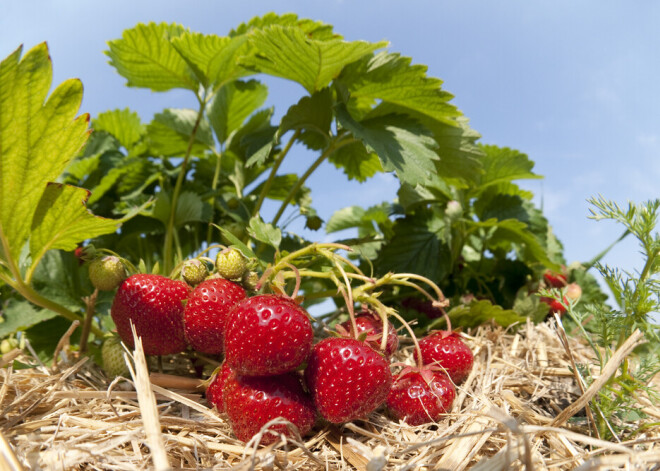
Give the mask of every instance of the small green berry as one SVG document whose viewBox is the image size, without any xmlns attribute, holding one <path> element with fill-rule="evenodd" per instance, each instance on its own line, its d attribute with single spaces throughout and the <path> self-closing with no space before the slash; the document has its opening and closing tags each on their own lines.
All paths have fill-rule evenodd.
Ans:
<svg viewBox="0 0 660 471">
<path fill-rule="evenodd" d="M 184 262 L 182 267 L 181 272 L 183 278 L 189 285 L 194 286 L 200 283 L 205 280 L 209 273 L 207 267 L 205 263 L 198 259 L 192 259 Z"/>
<path fill-rule="evenodd" d="M 248 261 L 238 249 L 227 249 L 218 253 L 216 260 L 216 269 L 218 274 L 224 278 L 229 280 L 240 279 L 246 271 L 248 267 Z"/>
<path fill-rule="evenodd" d="M 106 339 L 102 346 L 102 356 L 103 368 L 109 377 L 122 376 L 126 376 L 130 374 L 123 355 L 124 351 L 119 337 L 114 336 Z"/>
<path fill-rule="evenodd" d="M 250 291 L 256 291 L 258 282 L 259 282 L 260 278 L 257 272 L 251 271 L 246 271 L 243 276 L 241 282 L 244 288 Z"/>
<path fill-rule="evenodd" d="M 110 291 L 118 287 L 127 276 L 126 268 L 121 260 L 115 256 L 103 256 L 92 261 L 89 266 L 89 277 L 94 287 L 101 291 Z"/>
<path fill-rule="evenodd" d="M 9 338 L 11 339 L 5 339 L 0 342 L 0 353 L 5 354 L 18 347 L 20 345 L 19 344 L 18 340 L 14 338 Z"/>
</svg>

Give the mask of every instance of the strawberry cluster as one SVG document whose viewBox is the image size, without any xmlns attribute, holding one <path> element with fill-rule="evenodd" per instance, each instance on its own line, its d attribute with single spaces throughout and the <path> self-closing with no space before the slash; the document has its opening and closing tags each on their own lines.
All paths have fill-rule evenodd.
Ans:
<svg viewBox="0 0 660 471">
<path fill-rule="evenodd" d="M 419 342 L 415 341 L 417 366 L 405 366 L 394 376 L 391 369 L 399 366 L 391 360 L 400 346 L 397 333 L 384 310 L 365 307 L 356 316 L 350 304 L 350 319 L 337 325 L 335 335 L 315 342 L 311 316 L 294 298 L 281 294 L 250 294 L 254 282 L 246 283 L 247 264 L 240 252 L 235 250 L 219 253 L 214 272 L 209 274 L 204 264 L 185 262 L 179 274 L 184 281 L 153 274 L 134 274 L 121 281 L 112 305 L 111 314 L 120 337 L 128 346 L 133 347 L 133 329 L 141 337 L 145 353 L 152 355 L 176 354 L 189 348 L 205 354 L 224 356 L 224 361 L 209 381 L 206 396 L 209 403 L 226 416 L 237 438 L 247 442 L 262 431 L 259 441 L 265 444 L 278 440 L 280 434 L 291 436 L 308 434 L 319 419 L 338 424 L 362 418 L 384 405 L 393 418 L 415 425 L 436 421 L 449 411 L 456 394 L 455 385 L 463 381 L 472 368 L 473 354 L 459 335 L 450 331 L 433 332 Z"/>
</svg>

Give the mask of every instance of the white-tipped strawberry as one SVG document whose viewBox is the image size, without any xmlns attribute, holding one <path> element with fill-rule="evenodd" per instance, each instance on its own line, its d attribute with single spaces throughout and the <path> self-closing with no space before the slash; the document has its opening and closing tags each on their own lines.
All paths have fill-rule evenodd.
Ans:
<svg viewBox="0 0 660 471">
<path fill-rule="evenodd" d="M 88 272 L 91 283 L 96 288 L 101 291 L 111 291 L 118 287 L 127 276 L 126 268 L 120 258 L 109 255 L 95 259 L 90 263 Z"/>
</svg>

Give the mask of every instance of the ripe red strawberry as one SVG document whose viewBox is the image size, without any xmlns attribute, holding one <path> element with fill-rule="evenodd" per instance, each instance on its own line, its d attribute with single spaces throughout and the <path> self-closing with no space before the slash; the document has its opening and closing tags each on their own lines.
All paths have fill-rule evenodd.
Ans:
<svg viewBox="0 0 660 471">
<path fill-rule="evenodd" d="M 435 331 L 419 341 L 422 358 L 422 362 L 426 365 L 437 364 L 443 368 L 455 384 L 461 383 L 468 375 L 472 367 L 474 359 L 473 353 L 470 349 L 463 341 L 457 333 L 445 331 Z"/>
<path fill-rule="evenodd" d="M 135 326 L 137 334 L 141 337 L 145 354 L 154 355 L 164 355 L 178 353 L 184 350 L 187 346 L 184 334 L 183 317 L 183 301 L 189 296 L 189 288 L 187 284 L 181 281 L 176 281 L 160 275 L 138 274 L 129 277 L 120 285 L 113 302 L 111 310 L 111 315 L 116 325 L 119 336 L 129 346 L 133 348 L 134 344 L 131 326 L 131 321 Z"/>
<path fill-rule="evenodd" d="M 540 297 L 541 302 L 546 303 L 549 307 L 550 313 L 557 313 L 561 315 L 565 313 L 567 308 L 563 305 L 560 301 L 550 297 Z M 568 302 L 565 296 L 563 301 Z"/>
<path fill-rule="evenodd" d="M 215 406 L 218 412 L 222 413 L 225 412 L 224 399 L 224 389 L 228 377 L 233 373 L 225 361 L 216 371 L 212 377 L 205 393 L 207 402 L 212 406 Z"/>
<path fill-rule="evenodd" d="M 431 367 L 413 368 L 409 367 L 405 369 L 395 377 L 387 399 L 387 407 L 391 415 L 398 420 L 403 420 L 410 425 L 414 426 L 437 421 L 450 409 L 456 394 L 453 383 L 443 371 Z"/>
<path fill-rule="evenodd" d="M 396 330 L 390 321 L 388 324 L 388 332 L 385 351 L 381 350 L 382 341 L 383 323 L 377 314 L 367 310 L 363 310 L 355 318 L 358 336 L 361 340 L 364 335 L 364 341 L 375 350 L 380 351 L 388 358 L 392 356 L 399 346 L 399 342 Z M 356 338 L 352 333 L 352 325 L 350 320 L 349 320 L 337 326 L 337 331 L 342 337 L 351 338 Z"/>
<path fill-rule="evenodd" d="M 225 407 L 233 432 L 239 440 L 246 442 L 259 432 L 264 425 L 275 418 L 282 417 L 297 426 L 301 436 L 308 434 L 315 422 L 316 414 L 311 398 L 304 390 L 297 374 L 291 373 L 276 376 L 254 377 L 240 376 L 232 372 L 227 379 L 224 390 Z M 277 424 L 268 429 L 289 436 L 293 435 L 285 424 Z M 266 432 L 261 439 L 262 444 L 272 443 L 278 440 L 280 436 Z"/>
<path fill-rule="evenodd" d="M 228 314 L 237 303 L 246 298 L 246 292 L 241 286 L 221 278 L 214 278 L 202 282 L 191 293 L 184 309 L 184 325 L 186 338 L 191 347 L 196 351 L 208 354 L 221 354 L 224 350 L 224 331 Z"/>
<path fill-rule="evenodd" d="M 392 377 L 387 359 L 363 342 L 354 339 L 342 338 L 327 338 L 317 344 L 311 354 L 305 372 L 305 379 L 319 413 L 327 420 L 333 423 L 342 423 L 366 416 L 385 402 L 392 382 Z"/>
<path fill-rule="evenodd" d="M 567 277 L 562 273 L 558 273 L 547 270 L 543 275 L 544 280 L 549 287 L 559 288 L 563 288 L 567 283 Z"/>
<path fill-rule="evenodd" d="M 312 347 L 313 331 L 307 312 L 292 300 L 282 296 L 266 294 L 248 298 L 238 303 L 228 315 L 225 331 L 225 352 L 227 364 L 239 374 L 251 376 L 278 375 L 295 369 L 307 359 Z"/>
</svg>

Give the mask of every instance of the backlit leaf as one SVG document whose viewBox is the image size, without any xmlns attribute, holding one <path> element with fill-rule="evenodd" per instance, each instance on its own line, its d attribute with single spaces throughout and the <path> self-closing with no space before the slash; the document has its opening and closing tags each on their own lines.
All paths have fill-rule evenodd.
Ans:
<svg viewBox="0 0 660 471">
<path fill-rule="evenodd" d="M 110 63 L 120 75 L 127 79 L 127 86 L 148 88 L 154 91 L 165 91 L 177 88 L 187 89 L 197 92 L 199 87 L 199 83 L 193 71 L 173 46 L 170 40 L 183 34 L 186 30 L 180 25 L 163 23 L 157 24 L 153 22 L 145 25 L 141 23 L 130 29 L 124 30 L 121 39 L 109 41 L 109 50 L 105 52 L 110 58 Z"/>
<path fill-rule="evenodd" d="M 234 132 L 242 126 L 246 119 L 260 107 L 262 106 L 267 97 L 268 91 L 266 85 L 255 80 L 251 80 L 247 82 L 238 81 L 230 83 L 220 88 L 215 96 L 207 114 L 210 122 L 220 143 L 227 141 Z"/>
<path fill-rule="evenodd" d="M 86 203 L 90 194 L 88 190 L 67 185 L 50 183 L 46 188 L 36 209 L 32 223 L 30 241 L 30 251 L 35 261 L 39 261 L 47 250 L 56 249 L 71 251 L 75 249 L 81 241 L 115 232 L 121 223 L 120 221 L 95 216 L 87 210 Z"/>
<path fill-rule="evenodd" d="M 20 48 L 0 63 L 0 229 L 10 248 L 9 256 L 17 260 L 30 234 L 33 215 L 42 198 L 47 182 L 56 180 L 84 144 L 88 136 L 88 115 L 76 118 L 82 97 L 82 86 L 79 80 L 67 80 L 60 85 L 47 97 L 51 84 L 52 70 L 46 43 L 37 46 L 28 52 L 22 60 Z"/>
<path fill-rule="evenodd" d="M 253 29 L 249 35 L 251 45 L 256 53 L 247 57 L 243 61 L 244 65 L 256 71 L 291 80 L 299 83 L 311 94 L 326 87 L 333 79 L 337 77 L 344 67 L 365 55 L 385 46 L 386 42 L 372 43 L 361 41 L 348 42 L 338 39 L 321 40 L 309 38 L 301 28 L 275 25 L 262 29 Z"/>
<path fill-rule="evenodd" d="M 92 122 L 93 131 L 104 131 L 117 138 L 121 145 L 130 150 L 142 137 L 145 133 L 145 127 L 142 123 L 138 114 L 126 108 L 108 111 L 100 113 Z"/>
</svg>

